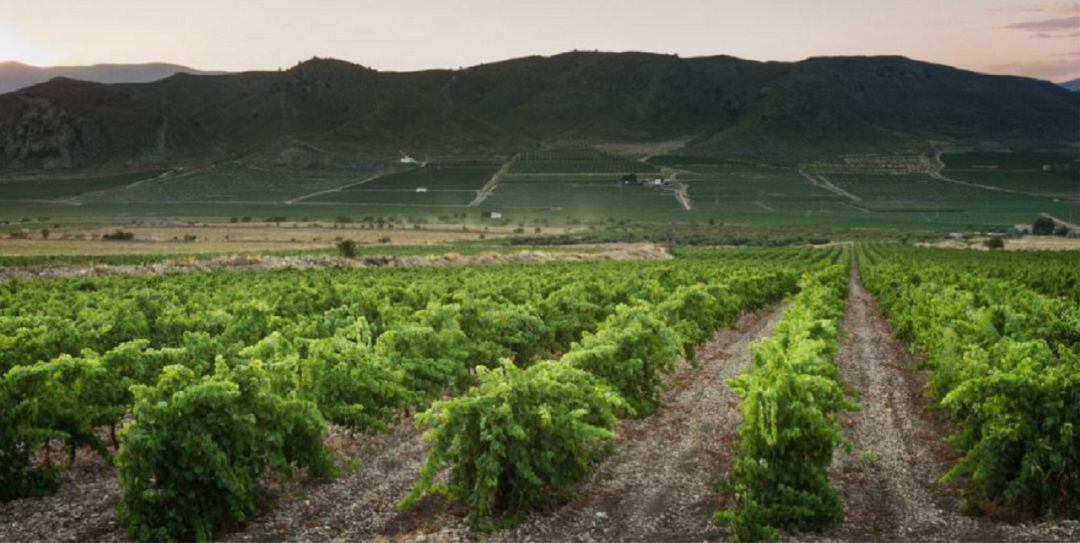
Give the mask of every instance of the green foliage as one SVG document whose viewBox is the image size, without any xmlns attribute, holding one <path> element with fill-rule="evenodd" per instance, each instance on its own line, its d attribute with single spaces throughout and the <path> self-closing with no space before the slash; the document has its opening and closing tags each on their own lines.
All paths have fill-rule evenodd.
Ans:
<svg viewBox="0 0 1080 543">
<path fill-rule="evenodd" d="M 359 431 L 372 432 L 383 430 L 390 424 L 396 421 L 399 413 L 411 401 L 411 394 L 402 384 L 402 371 L 381 358 L 377 357 L 370 347 L 339 337 L 312 341 L 308 346 L 308 357 L 300 362 L 298 395 L 315 403 L 327 419 Z"/>
<path fill-rule="evenodd" d="M 75 447 L 88 446 L 105 455 L 105 446 L 94 431 L 95 426 L 111 420 L 118 416 L 103 396 L 107 375 L 105 370 L 97 361 L 63 355 L 52 361 L 26 366 L 17 366 L 7 372 L 0 384 L 0 405 L 2 409 L 0 435 L 0 501 L 27 495 L 36 495 L 55 488 L 57 471 L 47 461 L 45 466 L 36 465 L 34 459 L 38 449 L 55 438 L 67 445 L 73 458 Z"/>
<path fill-rule="evenodd" d="M 864 251 L 866 285 L 875 293 L 900 336 L 911 344 L 913 350 L 924 354 L 931 370 L 930 391 L 959 428 L 952 440 L 963 457 L 942 478 L 965 480 L 965 507 L 972 512 L 1005 510 L 1032 515 L 1055 514 L 1071 518 L 1080 518 L 1080 449 L 1075 431 L 1080 422 L 1080 360 L 1076 354 L 1080 341 L 1080 307 L 1074 299 L 1043 295 L 1023 285 L 1037 286 L 1044 292 L 1072 292 L 1075 287 L 1076 267 L 1054 268 L 1057 257 L 1064 263 L 1076 255 L 989 255 L 985 253 L 959 252 L 946 259 L 939 251 L 887 248 Z"/>
<path fill-rule="evenodd" d="M 375 345 L 376 352 L 392 366 L 403 371 L 403 382 L 406 388 L 417 395 L 417 401 L 422 405 L 438 397 L 445 391 L 464 391 L 470 383 L 470 348 L 469 339 L 462 330 L 458 318 L 458 307 L 453 305 L 433 305 L 416 313 L 416 322 L 404 324 L 381 335 Z"/>
<path fill-rule="evenodd" d="M 124 494 L 119 510 L 131 537 L 140 540 L 194 539 L 208 542 L 217 528 L 244 522 L 270 498 L 258 480 L 267 470 L 289 476 L 294 465 L 305 468 L 310 477 L 327 478 L 334 472 L 329 453 L 320 439 L 325 425 L 314 404 L 307 401 L 287 399 L 272 393 L 268 373 L 259 362 L 229 368 L 219 362 L 214 374 L 201 378 L 182 366 L 167 366 L 155 386 L 136 386 L 133 422 L 122 431 L 122 445 L 115 458 Z"/>
<path fill-rule="evenodd" d="M 337 243 L 337 248 L 340 256 L 344 258 L 354 258 L 356 255 L 356 243 L 351 240 L 344 240 Z"/>
<path fill-rule="evenodd" d="M 616 409 L 626 406 L 617 394 L 589 373 L 559 362 L 543 361 L 522 370 L 507 362 L 497 369 L 477 368 L 478 385 L 463 396 L 438 402 L 416 418 L 418 426 L 429 428 L 423 437 L 433 445 L 413 491 L 401 503 L 405 507 L 429 492 L 440 493 L 469 508 L 471 524 L 489 529 L 495 516 L 514 514 L 550 504 L 563 496 L 569 485 L 582 479 L 591 465 L 605 453 L 612 438 Z M 445 464 L 450 464 L 450 479 L 445 484 L 437 479 Z"/>
<path fill-rule="evenodd" d="M 673 370 L 680 354 L 683 338 L 658 315 L 653 308 L 641 305 L 635 306 L 619 305 L 611 316 L 602 323 L 595 333 L 588 333 L 563 356 L 562 362 L 589 372 L 599 377 L 618 391 L 626 401 L 632 412 L 640 416 L 650 414 L 658 407 L 663 375 Z"/>
<path fill-rule="evenodd" d="M 821 278 L 805 277 L 773 335 L 751 345 L 752 364 L 750 369 L 728 383 L 741 401 L 743 420 L 739 427 L 738 455 L 724 486 L 734 497 L 735 509 L 716 513 L 717 520 L 731 524 L 737 537 L 743 540 L 776 539 L 780 530 L 803 531 L 820 530 L 842 519 L 842 507 L 838 496 L 830 486 L 827 472 L 834 450 L 841 443 L 841 429 L 836 418 L 839 411 L 856 407 L 845 398 L 832 357 L 838 345 L 836 324 L 843 311 L 843 286 L 847 283 L 843 267 L 835 266 L 819 274 Z"/>
<path fill-rule="evenodd" d="M 1040 216 L 1033 222 L 1032 229 L 1032 234 L 1037 235 L 1054 235 L 1055 223 L 1051 218 Z"/>
</svg>

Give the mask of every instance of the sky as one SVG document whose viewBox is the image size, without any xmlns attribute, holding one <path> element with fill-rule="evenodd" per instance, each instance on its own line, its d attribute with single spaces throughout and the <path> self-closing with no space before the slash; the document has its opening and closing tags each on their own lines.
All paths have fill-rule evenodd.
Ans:
<svg viewBox="0 0 1080 543">
<path fill-rule="evenodd" d="M 646 51 L 693 56 L 725 54 L 748 59 L 792 61 L 814 56 L 896 54 L 988 73 L 1017 74 L 1058 81 L 1080 77 L 1080 1 L 1005 0 L 298 0 L 0 0 L 0 60 L 14 60 L 37 65 L 76 65 L 102 63 L 172 62 L 200 69 L 238 71 L 283 69 L 314 56 L 339 58 L 381 70 L 408 70 L 458 67 L 535 54 L 549 55 L 571 50 Z"/>
</svg>

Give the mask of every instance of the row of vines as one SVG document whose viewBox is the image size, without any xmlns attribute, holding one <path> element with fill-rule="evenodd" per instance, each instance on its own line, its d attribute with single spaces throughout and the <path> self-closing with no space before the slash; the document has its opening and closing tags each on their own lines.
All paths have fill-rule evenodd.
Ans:
<svg viewBox="0 0 1080 543">
<path fill-rule="evenodd" d="M 847 266 L 845 262 L 803 276 L 773 334 L 751 345 L 751 366 L 728 383 L 739 398 L 743 419 L 739 427 L 735 463 L 721 486 L 732 498 L 730 508 L 716 512 L 716 519 L 732 526 L 735 536 L 741 540 L 776 539 L 781 531 L 817 531 L 842 520 L 842 507 L 837 493 L 830 485 L 827 470 L 842 439 L 842 430 L 838 420 L 839 412 L 857 408 L 846 396 L 833 358 L 839 346 L 838 323 L 845 311 L 845 295 L 848 279 Z"/>
<path fill-rule="evenodd" d="M 342 269 L 224 272 L 137 277 L 10 281 L 0 286 L 0 500 L 53 490 L 63 467 L 53 449 L 89 447 L 115 463 L 124 492 L 119 512 L 132 537 L 143 540 L 210 539 L 216 530 L 242 523 L 272 499 L 259 482 L 269 471 L 288 476 L 298 467 L 315 479 L 332 479 L 338 467 L 323 441 L 327 420 L 358 432 L 380 432 L 414 411 L 434 446 L 411 499 L 428 492 L 442 492 L 464 504 L 479 526 L 559 498 L 609 447 L 616 417 L 646 415 L 656 408 L 663 375 L 717 327 L 731 322 L 741 311 L 792 292 L 801 273 L 825 266 L 839 251 L 775 250 L 706 251 L 666 262 L 584 263 L 355 271 Z M 436 476 L 443 466 L 451 467 L 449 483 Z"/>
<path fill-rule="evenodd" d="M 875 296 L 900 337 L 922 356 L 931 372 L 929 391 L 959 429 L 953 439 L 962 457 L 942 479 L 963 481 L 965 492 L 964 507 L 974 512 L 994 513 L 1001 511 L 1080 518 L 1080 301 L 1077 290 L 1080 265 L 1075 253 L 1007 255 L 923 249 L 884 244 L 861 247 L 859 255 L 865 284 Z"/>
</svg>

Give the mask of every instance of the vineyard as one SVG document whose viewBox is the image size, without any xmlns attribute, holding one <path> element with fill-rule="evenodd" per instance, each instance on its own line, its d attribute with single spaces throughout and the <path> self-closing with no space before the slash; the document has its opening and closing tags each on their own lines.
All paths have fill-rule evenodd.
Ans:
<svg viewBox="0 0 1080 543">
<path fill-rule="evenodd" d="M 956 447 L 955 459 L 923 462 L 936 480 L 919 482 L 921 491 L 947 495 L 946 484 L 963 487 L 962 504 L 943 498 L 926 506 L 947 519 L 963 510 L 980 517 L 952 523 L 956 539 L 1016 535 L 987 518 L 1074 519 L 1080 516 L 1076 425 L 1080 420 L 1080 311 L 1076 255 L 979 253 L 874 244 L 816 249 L 681 249 L 672 260 L 373 269 L 321 268 L 7 281 L 0 286 L 0 501 L 28 510 L 64 493 L 70 472 L 98 457 L 118 482 L 114 500 L 94 503 L 111 527 L 102 532 L 64 532 L 74 539 L 127 537 L 137 540 L 324 538 L 363 540 L 437 524 L 468 539 L 486 532 L 493 540 L 574 539 L 589 531 L 601 539 L 774 538 L 786 533 L 826 531 L 856 540 L 848 515 L 864 515 L 866 484 L 884 489 L 912 484 L 908 471 L 888 471 L 896 452 L 870 442 L 861 428 L 884 431 L 873 389 L 851 372 L 874 368 L 924 382 L 948 428 L 934 440 Z M 886 341 L 852 325 L 854 292 L 862 292 L 860 276 L 902 339 L 929 369 L 858 358 L 852 349 Z M 652 512 L 660 501 L 673 504 L 649 526 L 632 497 L 639 491 Z M 658 473 L 652 483 L 628 483 L 621 468 Z M 28 539 L 61 537 L 26 531 L 9 533 Z M 699 419 L 705 427 L 675 433 L 671 430 Z M 297 487 L 312 498 L 296 499 L 281 489 Z M 747 315 L 762 314 L 762 325 L 747 327 Z M 913 529 L 882 523 L 890 533 Z M 596 527 L 608 515 L 620 524 Z M 881 467 L 862 460 L 881 455 Z"/>
<path fill-rule="evenodd" d="M 643 173 L 659 172 L 657 168 L 651 164 L 611 155 L 594 149 L 558 149 L 560 150 L 531 151 L 520 154 L 513 162 L 510 172 L 516 174 L 561 173 L 615 173 L 622 174 L 634 172 Z"/>
<path fill-rule="evenodd" d="M 944 480 L 962 479 L 965 483 L 964 508 L 970 511 L 1020 510 L 1035 516 L 1050 513 L 1080 518 L 1080 451 L 1076 429 L 1080 419 L 1080 300 L 1075 294 L 1080 274 L 1075 254 L 997 258 L 975 257 L 966 253 L 874 247 L 864 252 L 866 286 L 876 295 L 900 338 L 909 343 L 913 351 L 924 355 L 930 371 L 929 392 L 959 428 L 953 440 L 962 458 L 943 476 Z"/>
</svg>

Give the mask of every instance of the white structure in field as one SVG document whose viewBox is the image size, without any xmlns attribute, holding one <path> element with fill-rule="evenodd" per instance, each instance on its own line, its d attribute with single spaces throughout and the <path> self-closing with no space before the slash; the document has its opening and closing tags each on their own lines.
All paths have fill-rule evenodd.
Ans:
<svg viewBox="0 0 1080 543">
<path fill-rule="evenodd" d="M 416 187 L 415 191 L 418 193 L 424 193 L 428 192 L 428 189 L 425 187 Z"/>
<path fill-rule="evenodd" d="M 412 165 L 413 164 L 417 164 L 418 162 L 416 159 L 408 155 L 403 155 L 403 157 L 398 161 L 401 162 L 399 163 Z"/>
<path fill-rule="evenodd" d="M 490 213 L 490 218 L 495 219 L 500 219 L 503 217 L 502 216 L 501 212 L 494 212 L 494 211 Z"/>
</svg>

